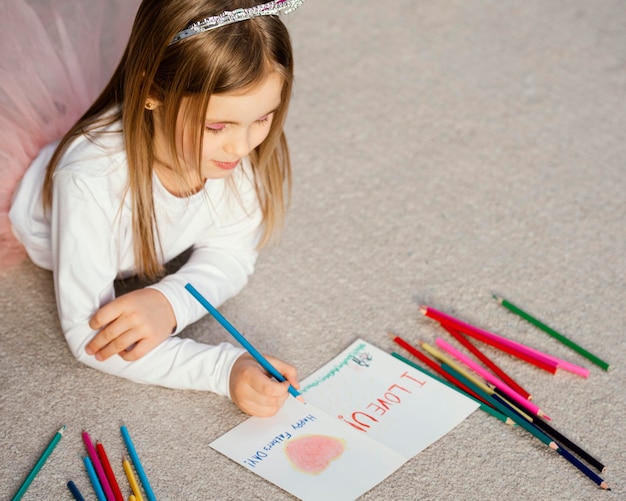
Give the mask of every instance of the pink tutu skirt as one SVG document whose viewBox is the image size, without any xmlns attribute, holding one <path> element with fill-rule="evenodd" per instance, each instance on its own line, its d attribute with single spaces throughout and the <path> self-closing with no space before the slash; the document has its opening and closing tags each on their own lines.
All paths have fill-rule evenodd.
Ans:
<svg viewBox="0 0 626 501">
<path fill-rule="evenodd" d="M 19 262 L 26 254 L 11 232 L 8 215 L 13 193 L 27 167 L 43 146 L 60 138 L 87 109 L 108 81 L 120 59 L 129 36 L 139 0 L 1 0 L 0 5 L 0 17 L 2 24 L 0 31 L 0 269 Z"/>
</svg>

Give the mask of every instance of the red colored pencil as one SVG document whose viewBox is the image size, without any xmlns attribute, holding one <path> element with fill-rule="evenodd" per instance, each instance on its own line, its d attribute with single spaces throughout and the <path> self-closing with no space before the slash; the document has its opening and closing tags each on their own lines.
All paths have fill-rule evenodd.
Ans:
<svg viewBox="0 0 626 501">
<path fill-rule="evenodd" d="M 512 378 L 474 345 L 471 341 L 461 334 L 454 328 L 448 324 L 442 323 L 442 326 L 461 344 L 466 348 L 497 376 L 520 395 L 529 400 L 533 397 Z"/>
<path fill-rule="evenodd" d="M 489 403 L 471 389 L 447 372 L 444 371 L 438 363 L 428 357 L 402 338 L 391 333 L 388 333 L 389 337 L 396 343 L 425 364 L 441 376 L 456 386 L 476 399 L 491 407 L 494 407 Z"/>
<path fill-rule="evenodd" d="M 108 480 L 116 501 L 125 501 L 114 473 L 111 466 L 104 448 L 101 442 L 97 441 L 96 445 L 96 449 L 106 476 Z"/>
<path fill-rule="evenodd" d="M 546 357 L 541 357 L 528 351 L 519 350 L 509 344 L 495 338 L 493 334 L 473 326 L 432 308 L 424 306 L 420 308 L 421 313 L 439 322 L 443 325 L 445 323 L 452 326 L 463 333 L 498 349 L 548 372 L 555 374 L 558 368 L 558 363 Z"/>
</svg>

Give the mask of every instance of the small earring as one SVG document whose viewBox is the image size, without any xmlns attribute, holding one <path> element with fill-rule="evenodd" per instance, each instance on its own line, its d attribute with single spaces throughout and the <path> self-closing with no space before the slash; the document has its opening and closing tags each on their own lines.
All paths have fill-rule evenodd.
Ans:
<svg viewBox="0 0 626 501">
<path fill-rule="evenodd" d="M 155 109 L 156 108 L 156 104 L 155 102 L 151 100 L 147 100 L 145 104 L 145 107 L 146 109 L 151 111 Z"/>
</svg>

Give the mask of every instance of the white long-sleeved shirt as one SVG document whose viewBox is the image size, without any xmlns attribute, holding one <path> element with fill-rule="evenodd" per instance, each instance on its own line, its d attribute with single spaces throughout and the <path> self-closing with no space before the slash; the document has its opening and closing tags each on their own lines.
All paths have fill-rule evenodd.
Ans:
<svg viewBox="0 0 626 501">
<path fill-rule="evenodd" d="M 172 336 L 137 361 L 128 362 L 116 355 L 102 362 L 85 353 L 85 346 L 96 334 L 87 323 L 98 309 L 115 298 L 114 280 L 135 274 L 130 196 L 125 192 L 128 168 L 119 124 L 115 124 L 95 140 L 82 137 L 74 141 L 55 170 L 53 188 L 53 206 L 48 218 L 43 212 L 41 197 L 45 169 L 56 145 L 47 146 L 29 167 L 14 197 L 10 215 L 13 230 L 35 264 L 53 271 L 58 310 L 62 328 L 70 350 L 78 360 L 93 368 L 139 382 L 181 389 L 206 390 L 229 396 L 229 378 L 232 365 L 243 350 L 228 343 L 214 346 Z M 183 287 L 190 282 L 216 307 L 240 291 L 253 271 L 261 228 L 261 214 L 253 183 L 250 164 L 247 159 L 231 175 L 232 184 L 222 180 L 207 180 L 203 191 L 186 198 L 175 197 L 166 190 L 155 175 L 153 180 L 154 200 L 164 264 L 188 249 L 193 248 L 190 258 L 176 273 L 170 274 L 151 286 L 166 296 L 176 316 L 176 334 L 207 312 Z"/>
</svg>

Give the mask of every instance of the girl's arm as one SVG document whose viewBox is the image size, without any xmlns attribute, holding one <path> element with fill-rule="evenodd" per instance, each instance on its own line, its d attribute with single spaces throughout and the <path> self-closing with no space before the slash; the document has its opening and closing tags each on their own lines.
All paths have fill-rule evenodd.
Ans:
<svg viewBox="0 0 626 501">
<path fill-rule="evenodd" d="M 61 324 L 70 349 L 78 360 L 93 368 L 138 382 L 185 389 L 207 390 L 229 396 L 229 381 L 231 368 L 243 350 L 226 343 L 216 346 L 207 345 L 188 339 L 170 337 L 140 359 L 129 362 L 115 355 L 102 362 L 86 353 L 85 348 L 97 332 L 89 326 L 90 319 L 103 306 L 115 299 L 113 283 L 119 267 L 120 247 L 115 208 L 108 209 L 102 202 L 103 193 L 72 172 L 60 171 L 55 174 L 55 188 L 51 224 L 55 287 Z M 225 248 L 210 249 L 203 246 L 195 252 L 177 280 L 167 279 L 163 281 L 164 289 L 178 299 L 178 330 L 201 316 L 184 311 L 187 291 L 177 286 L 193 276 L 195 280 L 212 285 L 202 290 L 217 304 L 242 289 L 253 266 L 256 252 L 242 249 L 248 244 L 242 243 L 242 247 L 229 254 Z M 238 231 L 229 232 L 227 240 L 245 240 L 242 233 L 247 233 L 242 226 Z M 159 291 L 163 285 L 155 285 Z"/>
</svg>

